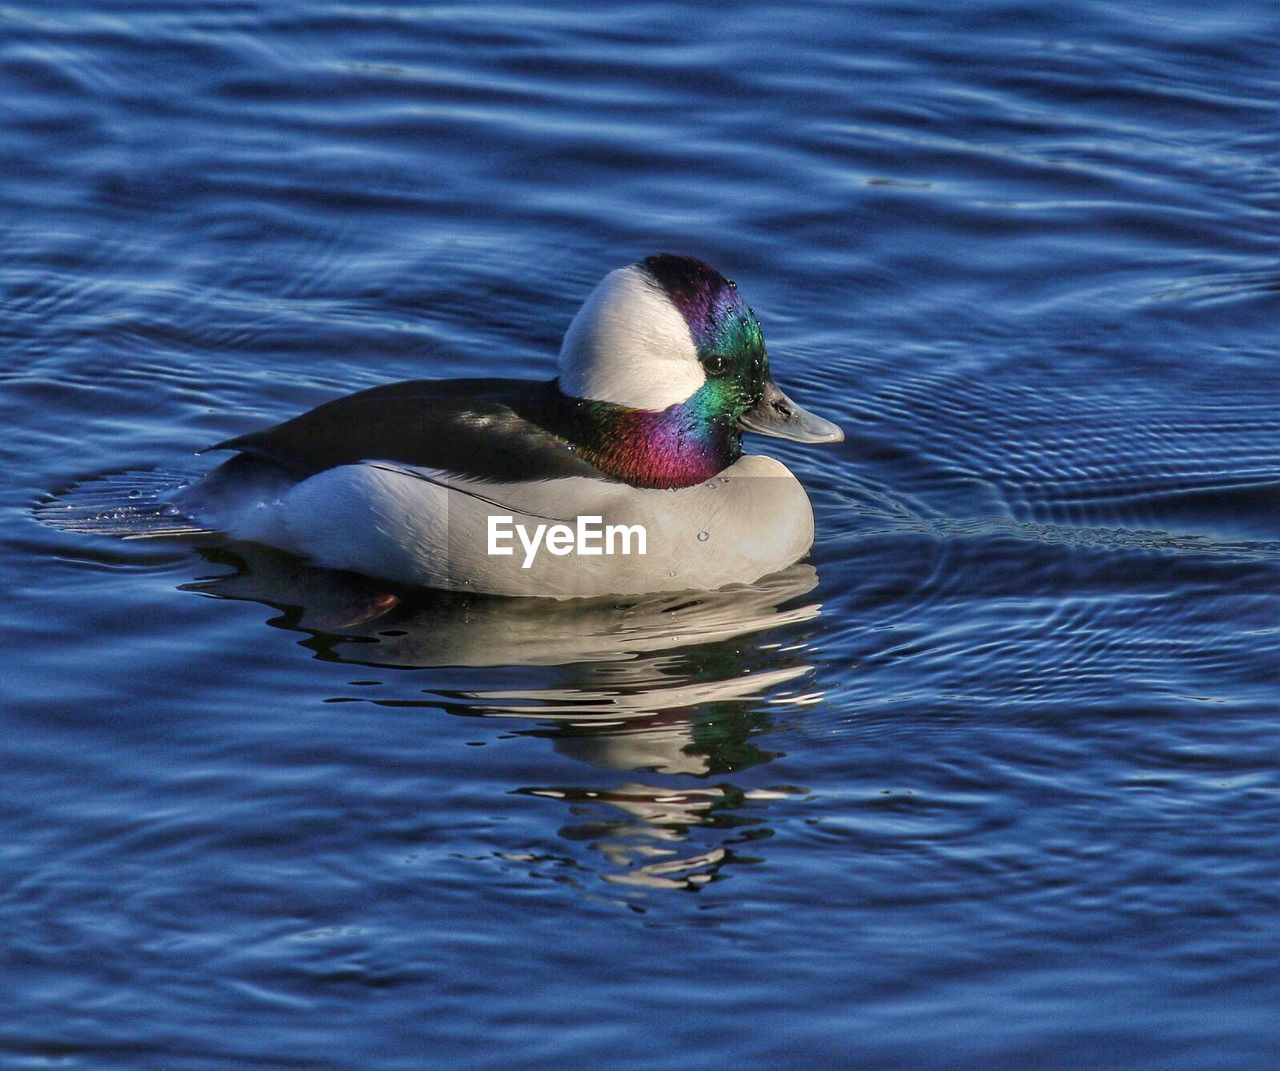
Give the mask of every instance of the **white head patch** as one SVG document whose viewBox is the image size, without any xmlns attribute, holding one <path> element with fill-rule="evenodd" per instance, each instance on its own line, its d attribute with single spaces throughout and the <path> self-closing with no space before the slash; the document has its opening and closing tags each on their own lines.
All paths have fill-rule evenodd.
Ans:
<svg viewBox="0 0 1280 1071">
<path fill-rule="evenodd" d="M 610 272 L 589 295 L 565 334 L 560 353 L 560 388 L 568 395 L 652 410 L 662 410 L 693 395 L 706 381 L 688 325 L 673 303 L 643 270 L 635 265 Z"/>
</svg>

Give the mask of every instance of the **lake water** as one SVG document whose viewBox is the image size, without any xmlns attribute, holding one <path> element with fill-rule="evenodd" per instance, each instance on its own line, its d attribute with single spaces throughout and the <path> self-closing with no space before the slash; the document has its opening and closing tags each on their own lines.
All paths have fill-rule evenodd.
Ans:
<svg viewBox="0 0 1280 1071">
<path fill-rule="evenodd" d="M 1273 1 L 559 5 L 35 0 L 0 3 L 0 554 L 2 1067 L 96 1069 L 742 1068 L 1263 1069 L 1280 1066 L 1280 259 L 1280 9 Z M 698 254 L 736 278 L 762 320 L 780 383 L 849 433 L 837 448 L 751 442 L 789 464 L 810 490 L 819 529 L 812 560 L 750 592 L 580 607 L 427 596 L 362 627 L 343 627 L 369 593 L 358 580 L 229 543 L 115 542 L 46 528 L 32 507 L 76 481 L 131 469 L 200 467 L 193 451 L 352 390 L 399 378 L 552 374 L 560 333 L 602 274 L 658 249 Z"/>
</svg>

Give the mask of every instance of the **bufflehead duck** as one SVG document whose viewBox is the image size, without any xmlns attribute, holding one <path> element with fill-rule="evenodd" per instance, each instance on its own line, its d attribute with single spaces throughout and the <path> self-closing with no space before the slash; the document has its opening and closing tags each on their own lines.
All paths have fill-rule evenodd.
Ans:
<svg viewBox="0 0 1280 1071">
<path fill-rule="evenodd" d="M 814 522 L 806 492 L 785 466 L 772 458 L 742 453 L 743 430 L 804 442 L 840 442 L 842 430 L 791 401 L 772 381 L 760 325 L 732 282 L 698 259 L 661 253 L 608 274 L 589 296 L 563 336 L 559 378 L 546 382 L 506 379 L 422 380 L 383 385 L 326 403 L 284 423 L 223 441 L 208 449 L 236 451 L 234 457 L 169 500 L 164 514 L 191 523 L 190 531 L 216 531 L 285 550 L 321 565 L 405 584 L 515 596 L 584 597 L 711 589 L 751 582 L 787 567 L 809 552 Z"/>
</svg>

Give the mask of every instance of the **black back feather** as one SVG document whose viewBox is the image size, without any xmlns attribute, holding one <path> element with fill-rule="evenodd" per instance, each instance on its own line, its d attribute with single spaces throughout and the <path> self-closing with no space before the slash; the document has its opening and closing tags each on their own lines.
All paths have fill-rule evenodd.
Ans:
<svg viewBox="0 0 1280 1071">
<path fill-rule="evenodd" d="M 285 465 L 302 477 L 341 465 L 375 459 L 446 470 L 463 476 L 490 481 L 531 481 L 570 476 L 609 477 L 574 452 L 568 440 L 554 431 L 569 424 L 566 400 L 553 381 L 458 379 L 438 381 L 409 381 L 380 386 L 331 401 L 276 426 L 220 442 L 208 450 L 234 450 L 255 454 Z"/>
</svg>

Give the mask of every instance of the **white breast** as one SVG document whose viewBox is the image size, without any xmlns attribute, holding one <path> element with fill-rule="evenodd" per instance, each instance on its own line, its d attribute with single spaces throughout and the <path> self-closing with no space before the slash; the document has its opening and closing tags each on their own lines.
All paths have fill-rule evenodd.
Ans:
<svg viewBox="0 0 1280 1071">
<path fill-rule="evenodd" d="M 735 583 L 749 583 L 794 563 L 808 551 L 813 539 L 812 511 L 803 488 L 780 462 L 763 456 L 745 456 L 711 481 L 678 490 L 643 489 L 581 477 L 509 485 L 467 480 L 436 470 L 416 469 L 390 462 L 370 462 L 330 469 L 301 482 L 271 504 L 248 510 L 228 528 L 238 537 L 267 543 L 308 557 L 320 564 L 411 584 L 498 594 L 563 598 L 689 590 L 711 590 Z M 509 517 L 532 533 L 538 525 L 575 524 L 579 516 L 600 517 L 602 525 L 643 526 L 646 552 L 608 555 L 552 554 L 543 546 L 528 569 L 519 539 L 509 557 L 489 554 L 489 517 Z"/>
</svg>

